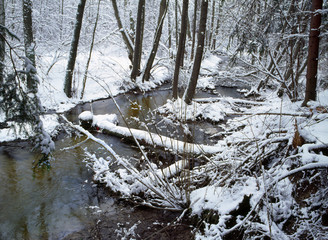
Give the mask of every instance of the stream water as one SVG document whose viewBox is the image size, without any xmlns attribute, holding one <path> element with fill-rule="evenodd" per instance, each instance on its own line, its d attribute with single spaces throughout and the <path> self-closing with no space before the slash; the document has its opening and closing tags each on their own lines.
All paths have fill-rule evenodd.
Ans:
<svg viewBox="0 0 328 240">
<path fill-rule="evenodd" d="M 0 239 L 85 239 L 91 236 L 99 236 L 95 239 L 120 239 L 124 231 L 135 224 L 144 225 L 137 234 L 150 234 L 160 229 L 161 224 L 165 225 L 178 215 L 174 213 L 145 209 L 136 209 L 132 206 L 121 203 L 109 196 L 102 187 L 100 187 L 92 181 L 92 172 L 86 167 L 84 151 L 81 147 L 68 150 L 61 150 L 65 147 L 74 145 L 83 140 L 83 137 L 64 135 L 56 141 L 55 161 L 51 163 L 51 170 L 32 169 L 33 163 L 39 156 L 31 151 L 31 146 L 25 142 L 0 143 Z M 124 116 L 140 118 L 141 122 L 154 118 L 148 111 L 164 104 L 171 95 L 171 91 L 160 89 L 143 95 L 131 93 L 119 96 L 115 98 Z M 122 142 L 117 138 L 97 133 L 97 137 L 101 138 L 111 145 L 118 154 L 127 157 L 138 157 L 139 152 L 133 147 Z M 92 108 L 94 114 L 115 113 L 119 115 L 118 111 L 112 99 L 93 101 Z M 90 103 L 86 103 L 77 106 L 66 114 L 68 119 L 76 123 L 78 115 L 83 111 L 92 109 Z M 176 228 L 169 232 L 161 232 L 167 236 L 159 239 L 170 239 L 169 234 L 175 234 L 176 239 L 188 239 L 186 234 L 190 234 L 188 226 L 182 226 L 183 229 Z M 89 141 L 82 146 L 87 147 L 90 152 L 96 152 L 101 155 L 101 151 L 96 144 Z M 239 97 L 237 92 L 231 89 L 217 88 L 217 90 L 227 96 Z M 206 137 L 205 132 L 199 131 L 194 141 L 204 142 Z M 129 126 L 139 128 L 140 122 L 131 120 Z M 199 92 L 196 97 L 205 97 L 211 94 L 204 92 Z M 219 126 L 202 124 L 201 128 L 217 128 Z M 164 130 L 163 134 L 168 134 L 170 130 Z M 121 117 L 119 122 L 123 124 Z"/>
</svg>

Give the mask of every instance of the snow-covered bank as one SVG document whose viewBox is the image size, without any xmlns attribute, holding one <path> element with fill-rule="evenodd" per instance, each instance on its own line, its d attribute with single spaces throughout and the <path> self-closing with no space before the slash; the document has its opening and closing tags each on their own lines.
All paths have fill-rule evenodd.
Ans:
<svg viewBox="0 0 328 240">
<path fill-rule="evenodd" d="M 88 52 L 80 52 L 77 57 L 73 91 L 74 93 L 72 98 L 68 98 L 63 91 L 67 60 L 67 55 L 60 56 L 57 52 L 47 52 L 39 59 L 37 67 L 38 77 L 40 81 L 38 88 L 38 96 L 44 109 L 54 111 L 57 113 L 63 113 L 79 104 L 105 98 L 113 97 L 131 90 L 137 88 L 143 91 L 149 91 L 163 84 L 169 77 L 169 73 L 166 67 L 157 67 L 151 76 L 153 76 L 149 82 L 142 83 L 140 78 L 137 79 L 136 83 L 132 83 L 130 79 L 130 60 L 123 53 L 124 49 L 115 46 L 115 48 L 95 49 L 91 60 L 83 99 L 80 98 L 82 83 Z M 31 126 L 18 124 L 13 122 L 7 122 L 8 126 L 4 128 L 0 128 L 0 142 L 12 141 L 18 139 L 25 140 L 34 135 L 31 131 Z M 45 114 L 42 118 L 45 129 L 50 135 L 56 135 L 56 130 L 60 125 L 56 114 Z M 0 122 L 5 121 L 5 116 L 4 112 L 0 111 Z"/>
<path fill-rule="evenodd" d="M 67 98 L 63 91 L 67 60 L 66 54 L 60 58 L 56 59 L 56 53 L 49 53 L 41 58 L 42 61 L 39 66 L 38 72 L 42 82 L 39 87 L 39 95 L 43 106 L 49 109 L 53 109 L 59 112 L 63 112 L 73 107 L 77 104 L 83 102 L 87 102 L 120 94 L 128 91 L 137 87 L 144 91 L 148 91 L 162 84 L 164 80 L 169 79 L 169 74 L 166 67 L 158 67 L 152 74 L 153 78 L 148 82 L 142 83 L 138 77 L 136 84 L 131 82 L 130 75 L 130 61 L 126 55 L 124 48 L 116 46 L 113 48 L 95 48 L 92 57 L 87 75 L 87 79 L 85 92 L 82 100 L 80 97 L 85 68 L 88 56 L 88 52 L 80 52 L 77 57 L 74 83 L 73 98 Z M 48 66 L 55 59 L 52 66 L 50 70 Z"/>
<path fill-rule="evenodd" d="M 301 102 L 294 103 L 271 94 L 265 95 L 265 103 L 247 100 L 227 99 L 215 104 L 211 101 L 202 99 L 202 105 L 194 103 L 190 106 L 182 106 L 181 100 L 169 101 L 166 106 L 159 109 L 169 118 L 183 120 L 189 119 L 194 120 L 202 113 L 202 118 L 217 120 L 216 115 L 207 113 L 204 109 L 225 109 L 222 114 L 227 111 L 232 112 L 237 109 L 235 117 L 220 125 L 224 128 L 223 139 L 216 141 L 221 150 L 209 159 L 208 163 L 191 170 L 181 170 L 191 159 L 185 159 L 180 167 L 180 162 L 168 169 L 158 170 L 159 166 L 153 163 L 137 178 L 122 169 L 111 169 L 112 160 L 89 156 L 92 167 L 96 173 L 96 179 L 106 183 L 113 190 L 122 193 L 124 197 L 133 199 L 145 205 L 167 208 L 170 204 L 162 200 L 164 196 L 176 196 L 170 199 L 171 203 L 176 201 L 176 209 L 182 209 L 187 202 L 192 214 L 204 223 L 204 231 L 196 232 L 196 239 L 230 239 L 236 234 L 241 234 L 247 238 L 270 236 L 274 239 L 298 239 L 308 227 L 315 229 L 318 239 L 326 235 L 321 218 L 328 204 L 326 196 L 325 173 L 328 166 L 328 158 L 326 154 L 328 147 L 328 119 L 327 106 L 328 99 L 324 99 L 327 91 L 319 94 L 320 102 L 313 102 L 311 108 L 300 108 Z M 102 128 L 112 130 L 125 136 L 134 135 L 155 145 L 161 144 L 155 141 L 156 137 L 149 133 L 119 127 L 109 120 L 116 117 L 86 115 Z M 153 192 L 135 183 L 139 177 L 145 183 L 152 183 Z M 137 197 L 140 192 L 149 192 L 141 198 Z M 160 189 L 161 194 L 153 194 Z M 294 230 L 288 229 L 291 223 Z M 310 185 L 310 189 L 305 186 Z"/>
</svg>

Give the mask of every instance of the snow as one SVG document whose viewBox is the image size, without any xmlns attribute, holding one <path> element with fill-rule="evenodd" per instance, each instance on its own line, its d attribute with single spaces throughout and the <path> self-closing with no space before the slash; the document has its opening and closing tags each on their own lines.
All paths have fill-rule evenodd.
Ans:
<svg viewBox="0 0 328 240">
<path fill-rule="evenodd" d="M 25 140 L 29 138 L 29 136 L 34 136 L 35 134 L 36 133 L 32 132 L 31 126 L 24 124 L 23 127 L 26 131 L 20 131 L 20 125 L 14 122 L 7 122 L 9 126 L 8 128 L 0 129 L 0 143 L 3 142 L 8 142 L 13 141 L 18 139 Z M 57 134 L 57 130 L 60 125 L 59 121 L 58 120 L 58 116 L 55 114 L 48 114 L 50 115 L 45 115 L 41 116 L 41 119 L 43 123 L 44 129 L 45 131 L 51 135 L 55 135 Z"/>
<path fill-rule="evenodd" d="M 220 145 L 214 146 L 210 146 L 206 145 L 189 143 L 181 141 L 164 136 L 146 131 L 135 129 L 118 126 L 116 124 L 117 116 L 114 114 L 109 115 L 93 115 L 93 125 L 97 126 L 98 128 L 107 130 L 115 134 L 118 134 L 126 137 L 130 137 L 134 136 L 138 140 L 145 141 L 147 144 L 152 145 L 159 147 L 162 147 L 175 153 L 188 153 L 199 154 L 206 153 L 211 154 L 220 152 L 222 149 Z"/>
<path fill-rule="evenodd" d="M 209 104 L 204 104 L 198 103 L 194 101 L 189 105 L 184 102 L 181 98 L 180 98 L 175 101 L 168 100 L 166 104 L 157 110 L 161 113 L 169 113 L 173 116 L 180 120 L 185 121 L 189 120 L 194 121 L 198 118 L 209 119 L 215 122 L 219 122 L 225 118 L 225 112 L 228 110 L 224 104 L 218 102 Z"/>
<path fill-rule="evenodd" d="M 328 145 L 328 119 L 325 119 L 319 122 L 314 122 L 310 125 L 307 125 L 302 129 L 301 134 L 308 142 L 314 142 L 320 144 Z"/>
<path fill-rule="evenodd" d="M 83 112 L 78 116 L 79 120 L 86 121 L 91 121 L 93 118 L 93 113 L 92 115 L 91 111 L 85 111 Z"/>
<path fill-rule="evenodd" d="M 95 173 L 94 179 L 104 183 L 112 190 L 120 193 L 123 197 L 132 198 L 141 192 L 159 205 L 179 211 L 190 200 L 191 214 L 199 216 L 206 210 L 210 210 L 219 215 L 218 223 L 205 223 L 204 233 L 196 232 L 196 239 L 219 239 L 230 231 L 226 225 L 232 217 L 231 212 L 238 209 L 245 198 L 249 198 L 250 208 L 257 213 L 260 222 L 255 223 L 241 215 L 236 217 L 236 226 L 250 224 L 264 232 L 271 232 L 278 239 L 287 239 L 281 230 L 283 223 L 277 225 L 273 223 L 269 230 L 266 207 L 256 208 L 260 205 L 265 206 L 265 193 L 269 190 L 273 191 L 278 201 L 270 203 L 272 219 L 277 222 L 284 221 L 290 217 L 295 203 L 292 195 L 293 185 L 287 177 L 302 171 L 328 167 L 328 157 L 321 153 L 321 149 L 326 149 L 328 144 L 328 113 L 315 110 L 319 107 L 327 108 L 328 98 L 328 89 L 318 93 L 318 101 L 310 103 L 312 112 L 307 108 L 301 108 L 301 102 L 292 102 L 285 98 L 277 98 L 273 92 L 261 92 L 265 102 L 260 102 L 253 100 L 235 99 L 230 97 L 194 100 L 191 105 L 186 105 L 182 99 L 168 100 L 164 106 L 160 106 L 157 111 L 167 116 L 162 122 L 207 120 L 219 124 L 224 130 L 224 138 L 219 140 L 212 146 L 188 143 L 150 132 L 118 126 L 118 118 L 116 114 L 95 115 L 90 111 L 81 112 L 79 120 L 92 121 L 94 126 L 128 137 L 134 136 L 138 140 L 148 144 L 163 148 L 174 153 L 191 153 L 199 155 L 206 153 L 212 156 L 199 172 L 195 171 L 190 173 L 196 176 L 206 175 L 211 181 L 204 187 L 189 189 L 190 199 L 185 192 L 181 190 L 176 182 L 181 183 L 181 179 L 176 180 L 180 173 L 189 168 L 189 159 L 180 160 L 162 169 L 154 164 L 147 165 L 149 169 L 137 170 L 128 160 L 117 155 L 115 149 L 78 126 L 74 127 L 107 150 L 111 154 L 106 158 L 98 157 L 92 154 L 87 154 L 90 160 L 89 165 Z M 50 52 L 44 56 L 38 70 L 41 81 L 38 94 L 44 107 L 61 113 L 83 102 L 87 102 L 106 97 L 113 97 L 137 86 L 140 90 L 147 91 L 153 89 L 167 79 L 169 74 L 167 68 L 158 68 L 154 71 L 150 82 L 142 83 L 140 76 L 134 84 L 129 80 L 130 64 L 127 56 L 122 55 L 123 49 L 117 48 L 95 49 L 89 70 L 86 90 L 83 99 L 79 99 L 79 90 L 73 99 L 67 98 L 62 90 L 66 66 L 65 56 L 58 59 L 47 75 L 46 65 L 54 59 L 55 53 Z M 270 154 L 278 149 L 280 143 L 291 144 L 296 130 L 295 126 L 306 141 L 304 145 L 297 147 L 294 154 L 280 164 L 278 159 L 272 162 L 269 169 L 265 169 L 257 177 L 252 173 L 238 175 L 242 169 L 258 163 L 253 159 L 262 159 L 263 154 Z M 203 61 L 201 74 L 203 74 L 198 83 L 198 88 L 215 88 L 215 79 L 207 74 L 218 73 L 218 65 L 222 63 L 221 57 L 212 55 Z M 27 139 L 28 135 L 18 132 L 16 123 L 8 122 L 10 128 L 0 129 L 0 142 L 12 141 L 18 138 Z M 60 125 L 57 114 L 47 114 L 41 117 L 46 132 L 54 134 Z M 77 60 L 76 77 L 81 80 L 88 53 L 79 53 Z M 112 169 L 113 161 L 124 168 Z M 235 117 L 227 120 L 228 113 L 236 113 Z M 230 173 L 233 181 L 229 182 L 226 178 Z M 144 205 L 155 206 L 145 200 Z M 0 113 L 0 120 L 5 118 Z M 30 130 L 27 126 L 28 133 L 33 134 Z M 303 216 L 308 213 L 304 210 Z M 50 139 L 45 139 L 45 144 Z"/>
</svg>

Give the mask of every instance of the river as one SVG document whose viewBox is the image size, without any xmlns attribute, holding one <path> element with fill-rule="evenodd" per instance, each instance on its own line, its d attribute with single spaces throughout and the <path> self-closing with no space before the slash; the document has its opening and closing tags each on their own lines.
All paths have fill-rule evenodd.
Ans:
<svg viewBox="0 0 328 240">
<path fill-rule="evenodd" d="M 0 239 L 111 239 L 121 239 L 124 235 L 128 235 L 128 230 L 134 225 L 139 226 L 132 234 L 149 236 L 162 228 L 177 217 L 179 213 L 173 213 L 134 207 L 133 205 L 119 201 L 116 197 L 112 196 L 102 187 L 92 181 L 92 171 L 86 167 L 84 147 L 87 147 L 88 151 L 97 153 L 97 157 L 105 154 L 97 145 L 89 141 L 81 147 L 68 150 L 61 150 L 65 147 L 74 145 L 83 140 L 83 137 L 73 135 L 61 134 L 56 141 L 56 148 L 50 169 L 32 169 L 33 163 L 40 155 L 31 152 L 31 145 L 26 142 L 13 142 L 0 144 Z M 163 88 L 146 94 L 130 93 L 115 97 L 123 113 L 129 119 L 129 126 L 137 128 L 141 124 L 137 121 L 130 117 L 138 118 L 142 121 L 158 121 L 158 116 L 153 117 L 149 111 L 164 104 L 171 95 L 171 91 Z M 78 115 L 83 111 L 92 109 L 95 114 L 115 113 L 119 115 L 118 111 L 112 99 L 105 99 L 79 105 L 66 114 L 67 118 L 76 123 Z M 118 154 L 127 157 L 139 157 L 139 150 L 123 142 L 118 138 L 96 133 L 100 137 L 113 147 Z M 165 228 L 159 233 L 160 239 L 173 239 L 169 234 L 174 234 L 175 239 L 187 239 L 191 232 L 187 223 L 179 226 Z M 235 97 L 239 96 L 235 89 L 227 88 L 216 88 L 222 95 Z M 198 132 L 194 141 L 199 142 L 209 141 L 203 131 Z M 212 128 L 219 129 L 219 126 L 205 123 L 200 128 Z M 197 97 L 212 96 L 207 92 L 198 92 Z M 162 134 L 169 134 L 170 130 L 164 128 Z M 121 117 L 119 122 L 124 125 Z"/>
</svg>

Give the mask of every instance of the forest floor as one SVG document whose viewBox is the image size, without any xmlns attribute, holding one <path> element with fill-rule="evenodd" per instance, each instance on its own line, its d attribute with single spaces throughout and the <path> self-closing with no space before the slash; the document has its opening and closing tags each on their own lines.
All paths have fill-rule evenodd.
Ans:
<svg viewBox="0 0 328 240">
<path fill-rule="evenodd" d="M 189 121 L 208 121 L 220 124 L 223 131 L 210 134 L 216 142 L 211 148 L 217 148 L 217 152 L 206 153 L 206 147 L 200 146 L 205 152 L 196 157 L 206 159 L 204 164 L 185 168 L 194 160 L 193 153 L 194 147 L 184 147 L 184 151 L 176 152 L 180 159 L 179 163 L 170 166 L 167 176 L 161 165 L 148 162 L 145 169 L 136 168 L 120 156 L 115 155 L 115 146 L 110 147 L 95 138 L 93 139 L 114 154 L 114 158 L 105 159 L 89 154 L 89 165 L 95 173 L 94 179 L 105 184 L 113 192 L 120 194 L 120 198 L 132 201 L 139 205 L 163 209 L 154 211 L 144 210 L 151 215 L 149 222 L 140 225 L 136 222 L 121 228 L 122 232 L 115 232 L 116 240 L 119 235 L 123 239 L 143 238 L 144 234 L 149 235 L 149 239 L 158 228 L 148 228 L 156 218 L 176 222 L 162 230 L 163 234 L 161 239 L 185 239 L 193 238 L 200 239 L 248 239 L 261 238 L 284 239 L 326 239 L 328 208 L 327 170 L 328 164 L 327 148 L 328 144 L 328 90 L 319 92 L 317 102 L 311 102 L 309 107 L 300 107 L 302 102 L 292 102 L 286 97 L 278 98 L 275 91 L 265 91 L 258 93 L 252 88 L 243 92 L 256 94 L 250 99 L 225 98 L 195 99 L 192 105 L 186 106 L 181 99 L 170 101 L 156 110 L 164 116 L 166 124 L 184 126 Z M 115 96 L 134 88 L 133 84 L 127 84 L 129 68 L 126 59 L 120 59 L 119 54 L 115 57 L 111 54 L 103 54 L 95 59 L 102 58 L 101 62 L 113 71 L 103 71 L 104 65 L 94 62 L 85 97 L 82 101 L 78 97 L 71 100 L 67 99 L 60 88 L 64 64 L 56 64 L 49 77 L 55 82 L 45 81 L 40 88 L 40 97 L 46 108 L 53 109 L 56 113 L 45 117 L 46 127 L 49 132 L 54 132 L 59 123 L 57 116 L 78 103 L 100 98 Z M 198 87 L 211 90 L 218 84 L 238 86 L 242 84 L 255 87 L 254 79 L 246 78 L 248 70 L 242 66 L 229 68 L 225 56 L 209 56 L 204 60 Z M 104 239 L 101 234 L 107 235 L 112 234 L 109 220 L 104 214 L 92 229 L 71 235 L 69 239 L 78 239 L 80 234 L 87 235 L 92 239 L 98 235 L 98 239 Z M 136 86 L 144 90 L 149 90 L 159 85 L 168 78 L 168 71 L 161 69 L 150 83 L 143 84 L 138 82 Z M 17 136 L 4 129 L 0 133 L 2 141 L 12 141 Z M 180 211 L 180 215 L 172 214 L 169 210 Z M 121 167 L 110 168 L 114 162 Z M 109 125 L 109 130 L 114 130 L 115 124 Z M 112 56 L 106 63 L 104 56 Z M 193 223 L 192 230 L 188 225 L 189 220 Z M 181 220 L 185 230 L 180 230 Z M 147 160 L 147 153 L 144 153 L 143 160 Z M 164 146 L 168 151 L 172 151 L 169 146 Z M 190 134 L 190 129 L 186 128 L 186 133 Z M 174 238 L 169 234 L 176 234 Z M 136 132 L 131 132 L 132 137 Z M 185 224 L 184 219 L 189 219 Z"/>
</svg>

